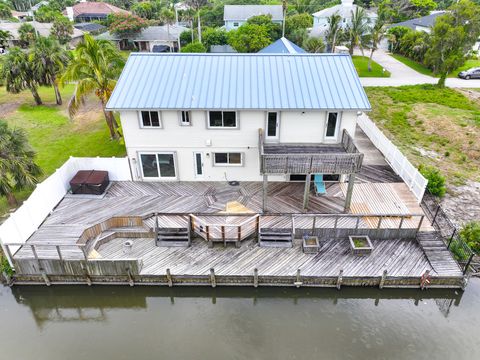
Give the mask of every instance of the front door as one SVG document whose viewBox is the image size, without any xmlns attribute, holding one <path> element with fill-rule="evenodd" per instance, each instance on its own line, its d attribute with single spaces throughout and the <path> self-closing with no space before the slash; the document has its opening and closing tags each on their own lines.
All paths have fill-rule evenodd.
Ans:
<svg viewBox="0 0 480 360">
<path fill-rule="evenodd" d="M 265 137 L 266 141 L 273 142 L 274 142 L 278 141 L 279 137 L 279 113 L 277 112 L 267 112 L 266 126 Z"/>
<path fill-rule="evenodd" d="M 204 174 L 203 167 L 203 154 L 200 152 L 195 152 L 194 155 L 195 176 L 197 178 L 202 178 Z"/>
</svg>

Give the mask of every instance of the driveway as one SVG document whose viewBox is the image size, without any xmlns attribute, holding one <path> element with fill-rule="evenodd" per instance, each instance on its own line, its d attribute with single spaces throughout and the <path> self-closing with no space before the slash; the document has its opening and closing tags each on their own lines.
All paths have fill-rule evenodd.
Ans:
<svg viewBox="0 0 480 360">
<path fill-rule="evenodd" d="M 391 73 L 391 78 L 360 78 L 361 82 L 363 86 L 391 86 L 412 85 L 429 83 L 432 84 L 436 84 L 439 80 L 433 77 L 421 74 L 417 72 L 391 56 L 383 50 L 380 49 L 374 52 L 373 60 L 378 63 Z M 450 87 L 469 88 L 480 88 L 480 80 L 465 80 L 457 78 L 447 78 L 446 85 Z M 356 48 L 355 55 L 361 55 L 360 51 Z M 369 52 L 365 52 L 366 57 Z"/>
</svg>

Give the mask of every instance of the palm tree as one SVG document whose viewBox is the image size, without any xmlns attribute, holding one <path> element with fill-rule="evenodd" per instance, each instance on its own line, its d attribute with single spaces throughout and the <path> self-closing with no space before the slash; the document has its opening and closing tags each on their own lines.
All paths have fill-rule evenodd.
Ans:
<svg viewBox="0 0 480 360">
<path fill-rule="evenodd" d="M 307 52 L 312 53 L 323 53 L 325 50 L 325 45 L 321 37 L 310 37 L 304 41 L 303 46 Z"/>
<path fill-rule="evenodd" d="M 19 93 L 28 88 L 31 92 L 37 105 L 41 105 L 42 101 L 37 90 L 39 82 L 30 60 L 28 54 L 17 47 L 14 47 L 10 49 L 9 53 L 4 56 L 0 72 L 0 76 L 5 82 L 7 91 L 14 94 Z"/>
<path fill-rule="evenodd" d="M 7 30 L 0 30 L 0 47 L 6 47 L 7 43 L 8 40 L 12 38 L 12 37 L 11 33 Z"/>
<path fill-rule="evenodd" d="M 27 138 L 23 130 L 19 129 L 9 129 L 5 122 L 0 120 L 0 196 L 6 196 L 9 205 L 13 207 L 17 205 L 17 201 L 15 197 L 14 192 L 25 188 L 34 186 L 38 181 L 38 177 L 41 173 L 40 169 L 34 162 L 35 153 L 28 143 Z"/>
<path fill-rule="evenodd" d="M 196 11 L 198 20 L 197 22 L 198 28 L 198 39 L 201 44 L 202 41 L 201 24 L 200 13 L 200 9 L 204 6 L 208 4 L 208 0 L 186 0 L 186 4 L 188 5 Z"/>
<path fill-rule="evenodd" d="M 372 71 L 372 67 L 371 67 L 373 55 L 374 51 L 378 49 L 378 45 L 384 37 L 385 35 L 385 30 L 384 23 L 380 21 L 376 21 L 378 22 L 371 28 L 371 31 L 369 35 L 370 45 L 370 55 L 368 63 L 368 71 L 370 72 Z"/>
<path fill-rule="evenodd" d="M 326 33 L 326 38 L 327 42 L 330 46 L 330 52 L 334 52 L 337 43 L 341 34 L 342 30 L 341 26 L 342 18 L 338 13 L 334 13 L 327 19 L 328 23 L 328 29 Z"/>
<path fill-rule="evenodd" d="M 62 105 L 62 100 L 58 85 L 58 77 L 60 76 L 68 62 L 68 57 L 67 53 L 59 43 L 58 41 L 50 37 L 42 37 L 40 36 L 35 43 L 29 57 L 37 77 L 42 85 L 50 85 L 54 88 L 57 105 Z"/>
<path fill-rule="evenodd" d="M 352 17 L 352 21 L 351 25 L 347 28 L 347 32 L 350 44 L 350 50 L 349 48 L 350 55 L 353 55 L 354 47 L 359 46 L 363 55 L 363 49 L 365 41 L 365 37 L 369 30 L 369 19 L 366 12 L 363 8 L 357 7 L 354 12 L 352 9 L 351 13 Z"/>
<path fill-rule="evenodd" d="M 29 23 L 24 23 L 19 27 L 18 31 L 20 43 L 22 47 L 27 47 L 31 45 L 35 40 L 36 36 L 36 31 L 34 27 Z"/>
<path fill-rule="evenodd" d="M 68 82 L 76 82 L 76 88 L 68 106 L 70 116 L 73 117 L 87 94 L 94 93 L 101 101 L 106 122 L 112 139 L 119 138 L 118 125 L 112 113 L 106 110 L 106 105 L 115 86 L 118 78 L 124 65 L 124 61 L 118 50 L 110 41 L 104 40 L 95 40 L 91 35 L 85 34 L 83 42 L 78 45 L 74 51 L 73 56 L 64 73 L 60 80 L 60 84 L 63 85 Z"/>
<path fill-rule="evenodd" d="M 161 11 L 160 15 L 160 19 L 163 23 L 167 25 L 167 31 L 169 42 L 170 40 L 170 25 L 174 24 L 175 22 L 175 13 L 171 10 L 167 8 L 165 8 Z M 172 48 L 169 44 L 170 52 L 172 52 Z"/>
</svg>

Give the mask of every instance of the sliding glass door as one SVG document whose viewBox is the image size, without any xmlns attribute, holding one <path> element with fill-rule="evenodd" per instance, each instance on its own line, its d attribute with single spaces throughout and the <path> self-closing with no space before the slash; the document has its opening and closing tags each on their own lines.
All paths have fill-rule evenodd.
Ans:
<svg viewBox="0 0 480 360">
<path fill-rule="evenodd" d="M 176 179 L 176 169 L 175 158 L 174 153 L 141 153 L 140 157 L 142 176 L 145 179 Z"/>
</svg>

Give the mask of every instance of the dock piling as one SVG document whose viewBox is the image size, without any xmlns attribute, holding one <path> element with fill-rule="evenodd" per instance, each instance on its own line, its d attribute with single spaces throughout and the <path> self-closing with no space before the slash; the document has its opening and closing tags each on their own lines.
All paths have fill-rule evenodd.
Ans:
<svg viewBox="0 0 480 360">
<path fill-rule="evenodd" d="M 216 281 L 214 268 L 211 268 L 210 271 L 210 277 L 212 288 L 215 288 L 216 286 Z"/>
<path fill-rule="evenodd" d="M 172 277 L 170 271 L 170 270 L 168 267 L 166 270 L 166 274 L 168 285 L 169 287 L 173 287 L 173 282 Z"/>
<path fill-rule="evenodd" d="M 256 289 L 258 286 L 258 269 L 256 268 L 254 268 L 254 277 L 253 285 Z"/>
<path fill-rule="evenodd" d="M 337 281 L 337 289 L 340 290 L 341 288 L 342 283 L 343 279 L 343 270 L 342 268 L 339 272 L 338 278 Z"/>
</svg>

